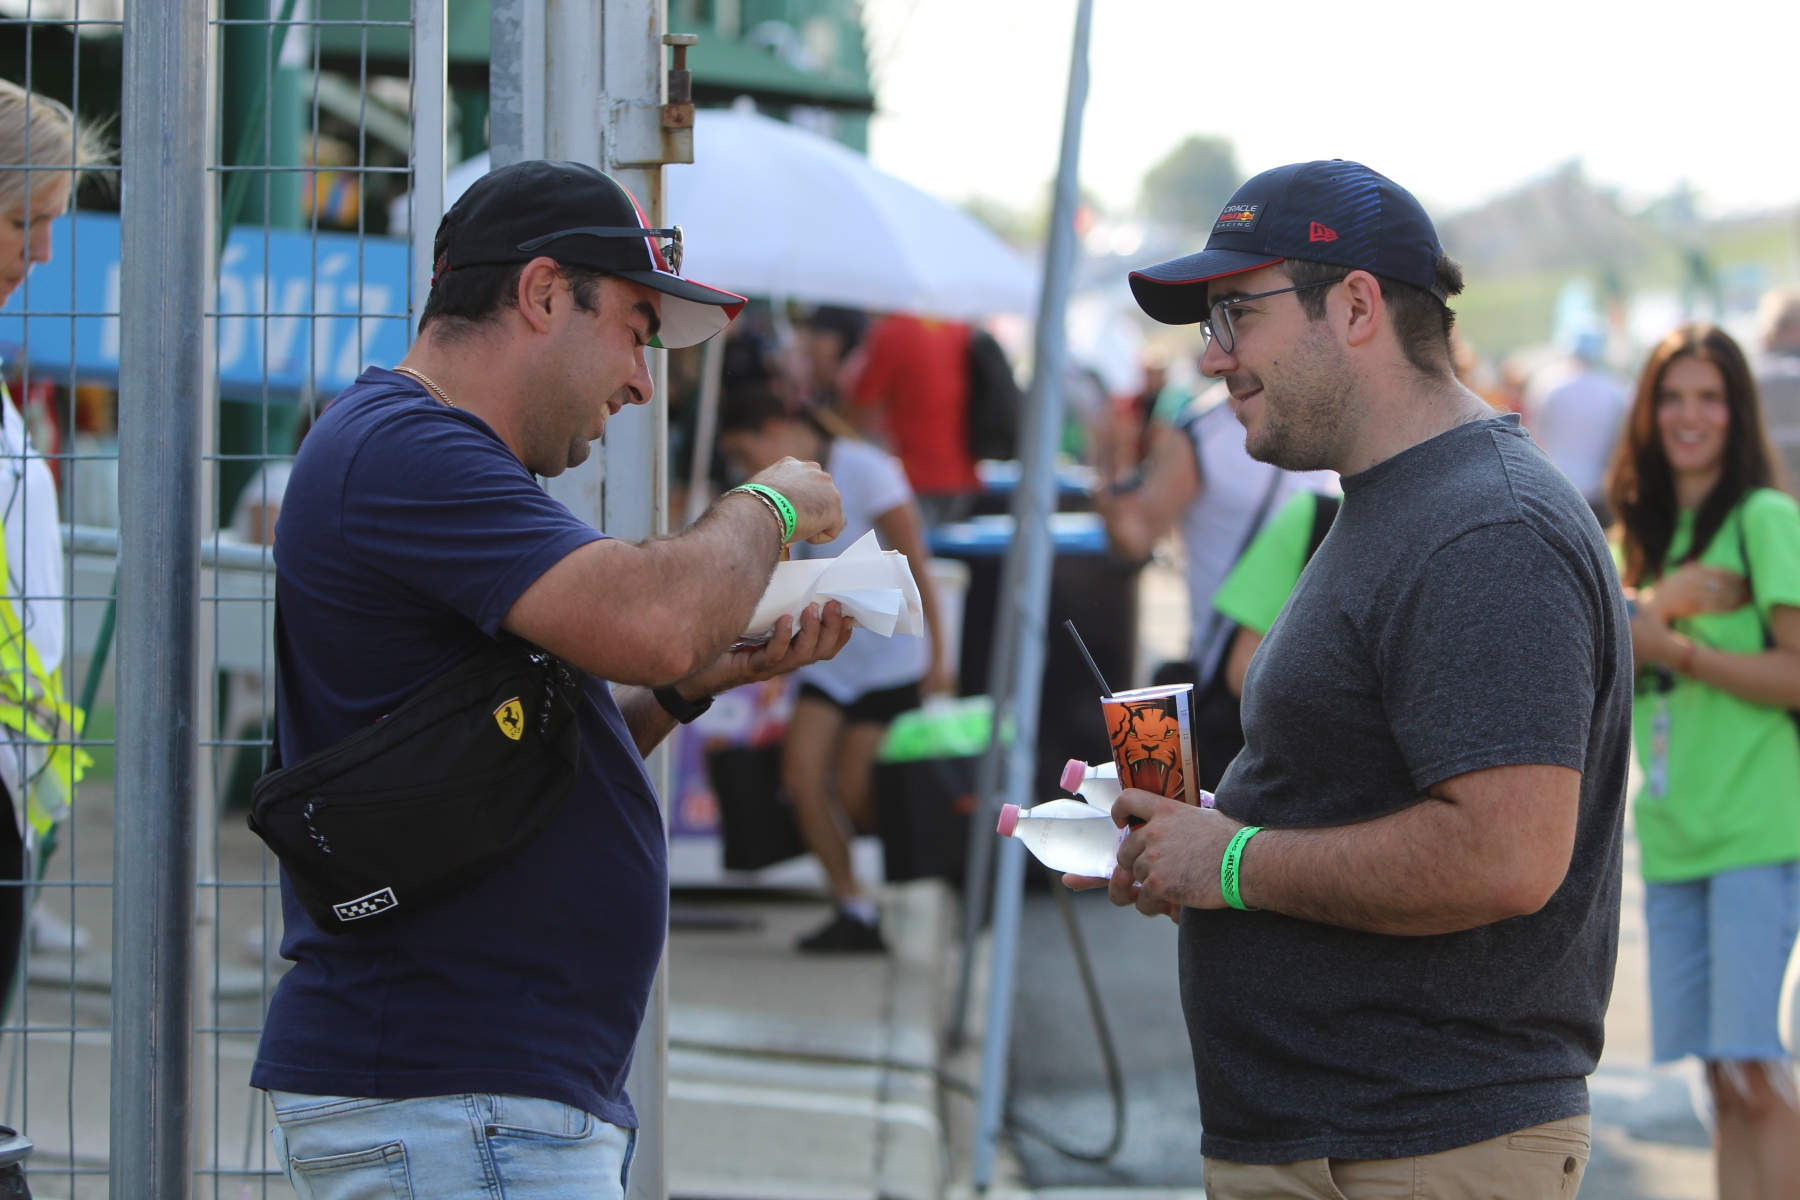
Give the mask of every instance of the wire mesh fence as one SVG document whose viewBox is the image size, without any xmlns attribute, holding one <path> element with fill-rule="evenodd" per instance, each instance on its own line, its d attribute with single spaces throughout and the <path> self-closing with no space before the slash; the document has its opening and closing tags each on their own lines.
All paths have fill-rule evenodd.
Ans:
<svg viewBox="0 0 1800 1200">
<path fill-rule="evenodd" d="M 199 834 L 193 1020 L 194 1194 L 209 1197 L 291 1196 L 266 1137 L 273 1115 L 248 1081 L 264 1016 L 284 966 L 277 865 L 243 822 L 253 782 L 267 765 L 274 701 L 274 533 L 291 461 L 314 417 L 367 366 L 397 363 L 407 347 L 417 279 L 410 240 L 418 80 L 445 100 L 442 58 L 415 70 L 414 0 L 216 0 L 209 10 L 213 75 L 207 177 L 212 213 L 202 496 L 200 772 L 194 800 Z M 14 819 L 0 821 L 0 978 L 10 981 L 0 1039 L 0 1120 L 36 1143 L 27 1169 L 34 1194 L 51 1198 L 107 1195 L 112 1001 L 114 630 L 119 494 L 120 223 L 119 185 L 123 0 L 0 0 L 0 290 L 0 344 L 7 395 L 0 407 L 0 500 L 6 572 L 0 588 L 0 776 Z M 486 134 L 452 127 L 453 145 L 478 149 Z M 465 120 L 485 123 L 485 90 L 466 104 Z"/>
<path fill-rule="evenodd" d="M 29 1131 L 40 1148 L 32 1166 L 38 1195 L 88 1195 L 105 1186 L 106 1130 L 90 1114 L 106 1110 L 109 1014 L 103 961 L 111 908 L 110 768 L 111 698 L 102 642 L 111 638 L 111 564 L 89 570 L 63 552 L 79 521 L 116 525 L 116 419 L 107 369 L 84 368 L 81 351 L 91 360 L 117 359 L 117 164 L 110 145 L 119 105 L 120 6 L 101 1 L 0 5 L 0 212 L 0 346 L 4 346 L 6 395 L 0 407 L 0 498 L 5 574 L 0 593 L 0 777 L 10 810 L 0 822 L 0 977 L 6 984 L 5 1020 L 0 1037 L 0 1122 Z"/>
<path fill-rule="evenodd" d="M 242 823 L 251 785 L 266 766 L 273 705 L 273 562 L 259 551 L 272 543 L 290 462 L 319 408 L 372 362 L 391 366 L 406 349 L 410 275 L 407 243 L 390 235 L 390 203 L 403 216 L 411 161 L 411 14 L 406 5 L 360 0 L 224 0 L 217 18 L 221 107 L 213 173 L 219 202 L 219 264 L 212 349 L 218 392 L 216 435 L 205 461 L 216 506 L 209 536 L 220 549 L 203 579 L 202 636 L 217 679 L 211 735 L 201 741 L 203 796 L 213 815 L 201 824 L 202 1011 L 197 1027 L 201 1196 L 286 1195 L 265 1134 L 273 1116 L 248 1081 L 262 1020 L 284 964 L 277 954 L 282 930 L 275 862 Z"/>
</svg>

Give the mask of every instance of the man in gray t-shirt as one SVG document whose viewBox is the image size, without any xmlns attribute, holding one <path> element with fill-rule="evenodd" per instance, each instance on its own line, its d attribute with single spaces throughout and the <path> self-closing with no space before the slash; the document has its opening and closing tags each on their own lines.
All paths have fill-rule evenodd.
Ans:
<svg viewBox="0 0 1800 1200">
<path fill-rule="evenodd" d="M 1574 1197 L 1589 1153 L 1587 1076 L 1599 1057 L 1615 956 L 1633 663 L 1622 596 L 1600 529 L 1581 497 L 1510 416 L 1500 417 L 1454 380 L 1448 337 L 1460 276 L 1412 195 L 1362 165 L 1334 160 L 1276 168 L 1241 187 L 1202 253 L 1132 275 L 1137 300 L 1157 320 L 1207 324 L 1203 371 L 1228 381 L 1253 455 L 1292 470 L 1334 468 L 1344 476 L 1342 511 L 1250 665 L 1242 701 L 1246 746 L 1220 783 L 1215 812 L 1128 790 L 1114 812 L 1145 821 L 1124 841 L 1109 889 L 1115 902 L 1179 919 L 1183 997 L 1196 1062 L 1210 1197 Z"/>
</svg>

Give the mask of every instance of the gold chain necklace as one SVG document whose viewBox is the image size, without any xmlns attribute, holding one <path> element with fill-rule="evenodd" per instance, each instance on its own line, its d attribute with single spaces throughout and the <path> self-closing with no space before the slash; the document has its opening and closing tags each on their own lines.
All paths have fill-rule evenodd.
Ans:
<svg viewBox="0 0 1800 1200">
<path fill-rule="evenodd" d="M 448 396 L 442 388 L 422 373 L 414 369 L 403 366 L 398 366 L 392 369 L 397 373 L 401 373 L 414 378 L 420 382 L 438 399 L 447 406 L 453 408 L 458 407 Z"/>
</svg>

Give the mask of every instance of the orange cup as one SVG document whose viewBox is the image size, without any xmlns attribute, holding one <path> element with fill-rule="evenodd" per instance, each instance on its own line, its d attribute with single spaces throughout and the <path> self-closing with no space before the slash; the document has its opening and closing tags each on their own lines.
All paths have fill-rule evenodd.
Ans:
<svg viewBox="0 0 1800 1200">
<path fill-rule="evenodd" d="M 1182 684 L 1121 691 L 1101 701 L 1121 786 L 1137 788 L 1195 805 L 1200 803 L 1192 736 L 1192 684 Z"/>
</svg>

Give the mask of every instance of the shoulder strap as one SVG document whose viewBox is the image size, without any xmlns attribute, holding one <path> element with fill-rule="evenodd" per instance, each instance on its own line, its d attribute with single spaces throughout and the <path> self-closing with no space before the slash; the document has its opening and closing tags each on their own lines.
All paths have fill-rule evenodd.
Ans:
<svg viewBox="0 0 1800 1200">
<path fill-rule="evenodd" d="M 1776 648 L 1777 644 L 1771 628 L 1756 602 L 1751 560 L 1748 549 L 1743 517 L 1744 505 L 1748 499 L 1748 493 L 1735 513 L 1740 554 L 1747 590 L 1750 596 L 1750 606 L 1758 621 L 1765 650 Z M 1800 733 L 1800 709 L 1788 709 L 1797 733 Z"/>
<path fill-rule="evenodd" d="M 1340 497 L 1323 493 L 1314 493 L 1315 505 L 1311 531 L 1303 562 L 1309 562 L 1319 548 L 1330 529 L 1341 506 Z"/>
<path fill-rule="evenodd" d="M 1282 468 L 1272 467 L 1270 480 L 1249 525 L 1232 558 L 1227 573 L 1236 566 L 1263 528 L 1286 474 Z M 1204 636 L 1195 642 L 1197 669 L 1213 657 L 1213 650 L 1228 618 L 1215 607 L 1210 615 Z M 1202 680 L 1202 684 L 1210 681 L 1210 675 Z"/>
<path fill-rule="evenodd" d="M 1750 597 L 1750 606 L 1755 614 L 1762 631 L 1764 648 L 1773 648 L 1775 643 L 1771 629 L 1756 602 L 1752 562 L 1748 549 L 1744 518 L 1744 507 L 1748 500 L 1748 493 L 1732 515 L 1736 525 L 1736 533 L 1746 587 Z"/>
</svg>

